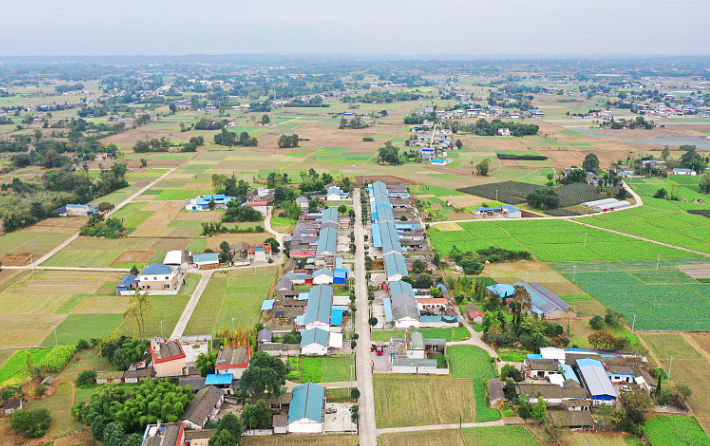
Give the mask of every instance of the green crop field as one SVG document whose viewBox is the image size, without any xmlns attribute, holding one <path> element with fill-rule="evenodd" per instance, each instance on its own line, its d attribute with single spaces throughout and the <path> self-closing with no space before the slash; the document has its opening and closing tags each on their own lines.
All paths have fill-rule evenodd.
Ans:
<svg viewBox="0 0 710 446">
<path fill-rule="evenodd" d="M 21 384 L 25 380 L 27 376 L 25 364 L 26 364 L 26 353 L 30 351 L 34 364 L 37 365 L 52 351 L 48 348 L 45 349 L 18 350 L 5 364 L 0 370 L 0 386 Z"/>
<path fill-rule="evenodd" d="M 504 249 L 529 251 L 543 262 L 572 262 L 604 260 L 655 259 L 660 254 L 662 258 L 671 258 L 692 257 L 696 255 L 684 251 L 634 239 L 562 220 L 534 220 L 528 221 L 475 222 L 457 224 L 465 231 L 440 231 L 433 225 L 430 231 L 431 239 L 436 248 L 445 256 L 449 255 L 454 245 L 460 252 L 472 252 L 494 246 Z"/>
<path fill-rule="evenodd" d="M 352 358 L 322 358 L 302 357 L 299 365 L 301 373 L 301 382 L 327 383 L 334 382 L 345 382 L 350 380 L 350 366 L 355 364 Z M 353 380 L 356 380 L 355 370 L 353 367 Z"/>
<path fill-rule="evenodd" d="M 268 298 L 268 292 L 274 281 L 273 272 L 261 269 L 257 272 L 264 275 L 238 277 L 234 275 L 227 277 L 212 277 L 204 291 L 185 331 L 185 335 L 211 334 L 224 327 L 231 328 L 233 317 L 235 327 L 251 327 L 259 321 L 263 301 Z"/>
<path fill-rule="evenodd" d="M 505 445 L 528 446 L 538 446 L 539 444 L 536 438 L 523 426 L 495 426 L 491 427 L 467 428 L 462 429 L 462 433 L 467 446 L 492 446 Z"/>
<path fill-rule="evenodd" d="M 710 445 L 710 439 L 698 421 L 695 417 L 661 416 L 656 416 L 645 423 L 644 431 L 650 442 L 654 446 L 706 446 Z"/>
<path fill-rule="evenodd" d="M 451 374 L 451 378 L 472 378 L 475 397 L 476 415 L 477 421 L 481 422 L 488 421 L 493 421 L 501 418 L 499 411 L 488 407 L 485 395 L 485 380 L 495 377 L 495 372 L 491 356 L 486 352 L 478 347 L 462 345 L 463 346 L 452 346 L 448 348 L 448 354 L 450 362 Z"/>
<path fill-rule="evenodd" d="M 652 209 L 649 205 L 624 211 L 601 215 L 581 220 L 585 223 L 600 227 L 607 228 L 673 245 L 698 251 L 710 253 L 710 219 L 698 215 L 694 215 L 684 212 L 675 212 L 671 210 L 664 210 Z"/>
<path fill-rule="evenodd" d="M 682 258 L 669 261 L 638 260 L 613 262 L 571 262 L 553 263 L 549 265 L 582 288 L 601 303 L 623 313 L 630 324 L 636 316 L 635 328 L 641 330 L 670 330 L 687 331 L 706 330 L 710 329 L 710 284 L 702 284 L 681 272 L 671 262 L 681 264 L 685 262 Z"/>
<path fill-rule="evenodd" d="M 56 328 L 56 340 L 53 332 L 42 342 L 42 346 L 54 346 L 57 338 L 60 345 L 74 345 L 81 339 L 89 340 L 93 338 L 106 338 L 116 329 L 123 319 L 123 314 L 113 314 L 109 313 L 103 314 L 100 313 L 96 314 L 69 314 L 65 320 Z"/>
<path fill-rule="evenodd" d="M 419 332 L 423 334 L 424 338 L 433 339 L 445 339 L 449 342 L 456 341 L 460 341 L 470 337 L 470 334 L 465 327 L 458 327 L 456 328 L 431 329 L 411 330 L 413 332 Z M 372 341 L 382 341 L 389 342 L 391 338 L 399 338 L 404 337 L 406 331 L 402 330 L 397 331 L 372 331 Z"/>
<path fill-rule="evenodd" d="M 472 379 L 462 378 L 405 376 L 401 375 L 374 375 L 375 406 L 377 427 L 381 428 L 456 423 L 460 420 L 464 422 L 476 422 L 476 400 L 473 387 Z"/>
<path fill-rule="evenodd" d="M 48 434 L 52 437 L 56 437 L 80 430 L 85 427 L 71 416 L 71 409 L 74 399 L 74 391 L 71 383 L 60 383 L 52 396 L 48 398 L 35 400 L 30 401 L 27 405 L 28 410 L 46 409 L 50 411 L 52 418 L 52 422 L 48 429 Z"/>
</svg>

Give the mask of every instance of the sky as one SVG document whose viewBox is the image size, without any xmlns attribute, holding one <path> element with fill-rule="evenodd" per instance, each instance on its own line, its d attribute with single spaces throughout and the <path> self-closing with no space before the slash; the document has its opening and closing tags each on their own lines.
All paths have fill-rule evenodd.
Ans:
<svg viewBox="0 0 710 446">
<path fill-rule="evenodd" d="M 69 55 L 183 55 L 187 54 L 364 55 L 455 55 L 476 56 L 499 55 L 582 55 L 605 54 L 646 55 L 710 55 L 710 38 L 705 31 L 710 10 L 710 0 L 459 0 L 436 1 L 410 0 L 251 0 L 132 0 L 110 1 L 80 0 L 34 0 L 30 2 L 0 0 L 3 21 L 0 30 L 0 56 Z"/>
</svg>

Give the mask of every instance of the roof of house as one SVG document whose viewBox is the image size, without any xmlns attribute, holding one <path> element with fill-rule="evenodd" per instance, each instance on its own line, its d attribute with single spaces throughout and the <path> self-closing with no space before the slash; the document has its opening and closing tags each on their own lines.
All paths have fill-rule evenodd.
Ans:
<svg viewBox="0 0 710 446">
<path fill-rule="evenodd" d="M 489 397 L 489 401 L 498 400 L 498 399 L 505 400 L 504 388 L 504 384 L 499 380 L 494 378 L 488 379 L 488 385 L 489 389 L 488 393 Z"/>
<path fill-rule="evenodd" d="M 315 343 L 328 348 L 329 342 L 329 332 L 325 330 L 318 328 L 313 328 L 302 332 L 302 338 L 300 346 L 302 348 Z"/>
<path fill-rule="evenodd" d="M 13 398 L 15 399 L 10 399 L 4 402 L 3 405 L 4 409 L 17 409 L 21 407 L 23 402 L 21 398 Z"/>
<path fill-rule="evenodd" d="M 327 253 L 335 253 L 337 248 L 337 229 L 330 227 L 326 227 L 321 230 L 317 243 L 316 254 Z"/>
<path fill-rule="evenodd" d="M 333 292 L 332 288 L 323 285 L 319 285 L 309 290 L 309 297 L 304 319 L 304 324 L 310 324 L 317 321 L 325 324 L 330 325 L 332 305 Z"/>
<path fill-rule="evenodd" d="M 514 286 L 506 284 L 497 284 L 485 287 L 490 291 L 498 295 L 503 298 L 506 297 L 515 295 L 515 290 Z"/>
<path fill-rule="evenodd" d="M 537 283 L 528 284 L 524 282 L 520 281 L 515 284 L 516 285 L 525 287 L 530 295 L 532 306 L 538 309 L 545 314 L 557 309 L 564 312 L 568 310 L 570 306 L 561 299 L 541 285 Z"/>
<path fill-rule="evenodd" d="M 437 359 L 428 359 L 406 358 L 397 358 L 392 360 L 392 366 L 407 367 L 412 366 L 437 368 Z"/>
<path fill-rule="evenodd" d="M 154 368 L 146 368 L 143 369 L 128 370 L 124 372 L 124 379 L 139 378 L 152 378 L 155 374 Z"/>
<path fill-rule="evenodd" d="M 411 340 L 409 348 L 412 349 L 424 349 L 424 341 L 423 334 L 420 332 L 412 332 L 411 335 Z"/>
<path fill-rule="evenodd" d="M 611 382 L 601 362 L 597 360 L 585 358 L 586 359 L 578 359 L 577 362 L 578 367 L 589 392 L 592 396 L 603 395 L 608 395 L 614 397 L 619 397 Z"/>
<path fill-rule="evenodd" d="M 284 414 L 279 414 L 281 415 L 274 415 L 272 419 L 272 423 L 273 427 L 283 427 L 287 426 L 288 422 L 288 415 Z"/>
<path fill-rule="evenodd" d="M 295 387 L 292 392 L 293 396 L 289 407 L 288 420 L 288 424 L 304 419 L 308 419 L 320 423 L 323 421 L 323 411 L 325 391 L 325 387 L 309 382 Z"/>
<path fill-rule="evenodd" d="M 607 369 L 608 373 L 606 374 L 622 375 L 626 375 L 635 376 L 635 372 L 634 371 L 631 367 L 627 366 L 617 365 L 608 365 Z"/>
<path fill-rule="evenodd" d="M 185 430 L 184 437 L 186 441 L 201 439 L 211 439 L 216 433 L 217 429 L 202 429 L 198 430 Z"/>
<path fill-rule="evenodd" d="M 223 391 L 216 387 L 212 386 L 207 386 L 198 392 L 194 399 L 188 404 L 182 417 L 182 421 L 189 421 L 199 426 L 203 426 L 209 416 L 224 395 Z"/>
<path fill-rule="evenodd" d="M 338 223 L 339 215 L 338 210 L 335 208 L 329 208 L 325 210 L 324 210 L 322 214 L 321 221 L 322 224 L 328 222 Z"/>
<path fill-rule="evenodd" d="M 223 347 L 219 352 L 215 366 L 218 369 L 223 369 L 232 368 L 236 366 L 247 367 L 248 365 L 251 352 L 251 347 Z"/>
<path fill-rule="evenodd" d="M 180 357 L 185 357 L 185 354 L 182 348 L 182 346 L 179 340 L 171 341 L 159 344 L 159 348 L 156 352 L 151 348 L 152 355 L 157 362 L 162 362 L 166 360 L 170 360 L 177 359 Z"/>
<path fill-rule="evenodd" d="M 556 427 L 564 427 L 587 426 L 594 426 L 594 421 L 589 411 L 550 411 L 548 413 L 550 417 L 552 425 Z"/>
<path fill-rule="evenodd" d="M 277 284 L 277 289 L 286 289 L 290 290 L 293 289 L 293 283 L 291 280 L 284 278 L 280 279 Z"/>
<path fill-rule="evenodd" d="M 416 299 L 412 296 L 406 293 L 402 293 L 391 296 L 392 313 L 394 320 L 400 320 L 408 317 L 410 318 L 419 319 L 420 316 Z"/>
<path fill-rule="evenodd" d="M 588 397 L 587 392 L 580 385 L 571 385 L 563 387 L 559 385 L 550 383 L 519 383 L 518 386 L 521 394 L 525 394 L 529 397 L 536 397 L 539 395 L 546 399 L 583 399 Z"/>
<path fill-rule="evenodd" d="M 325 275 L 330 277 L 334 277 L 334 273 L 333 271 L 326 268 L 321 268 L 313 272 L 313 277 L 315 278 L 316 276 Z"/>
<path fill-rule="evenodd" d="M 198 263 L 213 262 L 219 262 L 219 254 L 217 253 L 205 253 L 201 254 L 197 254 L 193 255 L 193 262 L 197 264 Z"/>
<path fill-rule="evenodd" d="M 169 251 L 166 255 L 163 263 L 167 265 L 173 264 L 175 265 L 179 265 L 182 263 L 183 255 L 183 251 L 179 250 L 175 250 L 173 251 Z"/>
<path fill-rule="evenodd" d="M 198 391 L 202 389 L 206 386 L 206 377 L 179 377 L 178 382 L 178 387 L 184 387 L 190 384 L 194 390 Z"/>
<path fill-rule="evenodd" d="M 273 333 L 270 329 L 264 328 L 257 333 L 257 342 L 264 341 L 271 341 L 273 337 Z M 273 305 L 273 299 L 272 301 L 272 307 Z"/>
<path fill-rule="evenodd" d="M 208 374 L 205 380 L 205 386 L 222 385 L 228 385 L 232 383 L 233 379 L 233 374 Z"/>
<path fill-rule="evenodd" d="M 143 446 L 181 446 L 179 442 L 181 434 L 184 430 L 184 423 L 172 423 L 170 424 L 162 424 L 161 426 L 164 430 L 164 434 L 152 436 L 146 439 Z M 150 429 L 150 424 L 146 429 Z"/>
<path fill-rule="evenodd" d="M 386 274 L 389 277 L 393 276 L 398 274 L 403 276 L 407 276 L 409 275 L 406 264 L 404 258 L 400 253 L 396 252 L 392 252 L 385 255 L 384 259 Z"/>
<path fill-rule="evenodd" d="M 412 285 L 406 282 L 399 280 L 400 281 L 395 281 L 389 284 L 390 289 L 390 293 L 392 296 L 400 294 L 406 294 L 410 296 L 414 297 L 414 293 Z"/>
<path fill-rule="evenodd" d="M 125 376 L 123 371 L 97 371 L 96 374 L 96 379 L 99 380 L 110 380 L 121 379 Z"/>
<path fill-rule="evenodd" d="M 128 288 L 134 283 L 138 281 L 136 275 L 130 273 L 126 275 L 118 282 L 117 288 Z"/>
<path fill-rule="evenodd" d="M 143 275 L 169 274 L 173 273 L 173 267 L 167 265 L 156 263 L 155 263 L 144 266 L 140 274 Z"/>
<path fill-rule="evenodd" d="M 559 370 L 559 365 L 557 361 L 552 359 L 545 359 L 525 358 L 524 363 L 526 367 L 530 370 L 535 370 L 555 372 Z"/>
</svg>

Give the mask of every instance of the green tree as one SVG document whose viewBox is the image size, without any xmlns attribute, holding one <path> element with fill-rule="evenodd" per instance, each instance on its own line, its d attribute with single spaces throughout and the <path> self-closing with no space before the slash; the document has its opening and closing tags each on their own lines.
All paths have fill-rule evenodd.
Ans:
<svg viewBox="0 0 710 446">
<path fill-rule="evenodd" d="M 585 158 L 583 162 L 582 167 L 586 172 L 597 172 L 600 167 L 600 162 L 598 158 L 594 153 L 589 153 Z"/>
<path fill-rule="evenodd" d="M 262 125 L 266 125 L 270 123 L 270 119 L 269 115 L 263 114 L 261 120 Z"/>
<path fill-rule="evenodd" d="M 80 373 L 75 381 L 75 384 L 80 387 L 83 386 L 87 386 L 91 385 L 96 384 L 96 375 L 97 375 L 95 370 L 85 370 Z"/>
<path fill-rule="evenodd" d="M 317 200 L 315 199 L 310 199 L 308 203 L 308 212 L 310 213 L 314 213 L 318 212 L 318 206 L 319 204 Z"/>
<path fill-rule="evenodd" d="M 245 406 L 242 415 L 242 419 L 244 426 L 247 426 L 251 429 L 261 429 L 270 428 L 272 425 L 272 420 L 273 416 L 268 404 L 265 400 L 261 399 L 260 398 L 254 406 L 250 405 Z"/>
<path fill-rule="evenodd" d="M 33 377 L 34 375 L 34 361 L 33 359 L 30 351 L 27 351 L 25 357 L 25 368 L 26 372 L 29 377 Z"/>
<path fill-rule="evenodd" d="M 540 189 L 532 192 L 527 196 L 526 200 L 532 207 L 544 210 L 556 209 L 560 206 L 561 202 L 559 195 L 552 189 Z"/>
<path fill-rule="evenodd" d="M 113 353 L 111 358 L 111 362 L 117 367 L 121 370 L 128 370 L 132 362 L 129 354 L 122 348 L 117 348 Z"/>
<path fill-rule="evenodd" d="M 533 416 L 537 421 L 541 423 L 541 424 L 545 422 L 547 415 L 547 410 L 545 402 L 543 397 L 539 395 L 537 403 L 533 406 L 532 411 Z"/>
<path fill-rule="evenodd" d="M 169 109 L 171 113 L 172 114 L 178 113 L 177 112 L 177 107 L 174 102 L 169 105 Z"/>
<path fill-rule="evenodd" d="M 661 156 L 663 160 L 667 160 L 670 155 L 670 150 L 668 145 L 665 145 L 663 150 Z"/>
<path fill-rule="evenodd" d="M 94 439 L 99 442 L 103 441 L 103 437 L 105 428 L 104 417 L 98 414 L 91 423 L 90 431 Z"/>
<path fill-rule="evenodd" d="M 459 148 L 459 150 L 463 148 L 463 144 L 461 140 L 459 139 L 458 138 L 455 144 L 457 148 L 458 150 Z"/>
<path fill-rule="evenodd" d="M 196 367 L 200 376 L 206 377 L 209 374 L 214 374 L 216 362 L 219 351 L 215 349 L 210 351 L 206 355 L 201 353 L 197 358 L 195 362 Z"/>
<path fill-rule="evenodd" d="M 256 352 L 251 358 L 249 366 L 243 373 L 240 383 L 240 388 L 246 392 L 251 394 L 268 392 L 274 394 L 279 394 L 281 390 L 281 386 L 285 385 L 285 377 L 287 373 L 287 367 L 280 358 L 270 356 L 264 352 Z"/>
<path fill-rule="evenodd" d="M 710 193 L 710 174 L 705 174 L 700 178 L 699 183 L 700 191 L 704 193 Z"/>
<path fill-rule="evenodd" d="M 401 162 L 399 158 L 399 148 L 395 146 L 389 141 L 387 141 L 384 146 L 378 149 L 378 162 L 381 164 L 399 165 Z"/>
<path fill-rule="evenodd" d="M 10 426 L 14 431 L 22 434 L 27 438 L 39 438 L 44 436 L 48 427 L 52 422 L 50 412 L 46 409 L 29 410 L 27 409 L 21 409 L 14 411 L 10 418 Z"/>
<path fill-rule="evenodd" d="M 370 325 L 374 327 L 378 323 L 378 319 L 377 318 L 373 316 L 368 319 L 369 326 Z"/>
<path fill-rule="evenodd" d="M 603 316 L 595 315 L 589 322 L 590 327 L 594 330 L 601 330 L 604 326 L 604 320 Z"/>
<path fill-rule="evenodd" d="M 476 172 L 477 175 L 482 176 L 487 176 L 489 172 L 491 162 L 490 159 L 486 158 L 480 162 L 475 166 Z"/>
<path fill-rule="evenodd" d="M 284 344 L 300 344 L 302 335 L 301 334 L 298 330 L 293 329 L 291 332 L 285 334 L 282 339 Z"/>
<path fill-rule="evenodd" d="M 223 431 L 216 432 L 214 436 L 209 440 L 209 446 L 239 446 L 239 440 L 234 437 L 230 432 L 226 430 L 221 430 Z M 250 405 L 246 407 L 251 407 Z"/>
<path fill-rule="evenodd" d="M 278 254 L 280 251 L 280 243 L 273 237 L 268 237 L 264 242 L 264 243 L 268 243 L 271 245 L 271 249 L 273 254 Z"/>
<path fill-rule="evenodd" d="M 105 428 L 103 434 L 103 439 L 102 446 L 124 446 L 124 442 L 125 432 L 122 425 L 116 422 L 108 424 Z"/>
</svg>

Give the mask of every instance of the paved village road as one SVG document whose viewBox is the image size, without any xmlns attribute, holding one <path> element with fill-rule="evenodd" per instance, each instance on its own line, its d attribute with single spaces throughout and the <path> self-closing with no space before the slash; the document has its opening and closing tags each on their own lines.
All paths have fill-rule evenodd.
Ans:
<svg viewBox="0 0 710 446">
<path fill-rule="evenodd" d="M 373 377 L 370 349 L 369 305 L 367 295 L 367 287 L 364 251 L 364 228 L 362 222 L 362 208 L 360 194 L 360 189 L 355 189 L 353 193 L 353 208 L 356 214 L 355 219 L 355 244 L 357 248 L 355 255 L 354 263 L 356 305 L 356 331 L 359 335 L 356 348 L 356 361 L 357 383 L 361 395 L 358 401 L 359 407 L 359 428 L 360 446 L 377 446 L 377 432 L 375 418 L 375 411 Z"/>
<path fill-rule="evenodd" d="M 176 339 L 181 337 L 188 324 L 191 317 L 200 299 L 200 298 L 206 287 L 212 274 L 216 270 L 209 270 L 207 271 L 199 272 L 202 276 L 184 310 L 169 339 Z"/>
</svg>

